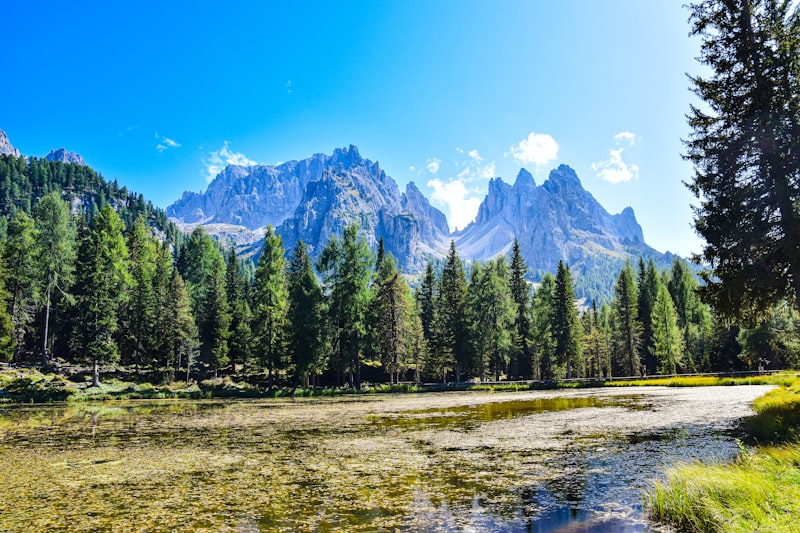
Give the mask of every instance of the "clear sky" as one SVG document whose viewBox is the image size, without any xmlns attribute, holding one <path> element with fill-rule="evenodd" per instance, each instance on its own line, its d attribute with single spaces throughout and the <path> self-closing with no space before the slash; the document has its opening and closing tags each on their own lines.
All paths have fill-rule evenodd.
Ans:
<svg viewBox="0 0 800 533">
<path fill-rule="evenodd" d="M 5 59 L 0 80 L 0 127 L 23 154 L 41 156 L 59 146 L 80 153 L 94 169 L 165 207 L 187 190 L 203 191 L 211 173 L 228 162 L 278 163 L 355 143 L 364 157 L 375 160 L 403 187 L 412 179 L 448 216 L 451 226 L 463 227 L 472 219 L 493 175 L 512 183 L 521 166 L 531 171 L 540 185 L 559 163 L 573 166 L 586 188 L 613 214 L 631 205 L 643 229 L 646 241 L 660 251 L 698 252 L 701 244 L 691 227 L 691 195 L 681 182 L 691 179 L 691 167 L 681 159 L 691 94 L 686 73 L 698 73 L 699 40 L 688 38 L 688 13 L 679 1 L 647 0 L 456 0 L 229 2 L 58 2 L 11 0 L 3 6 L 4 29 L 0 41 Z"/>
</svg>

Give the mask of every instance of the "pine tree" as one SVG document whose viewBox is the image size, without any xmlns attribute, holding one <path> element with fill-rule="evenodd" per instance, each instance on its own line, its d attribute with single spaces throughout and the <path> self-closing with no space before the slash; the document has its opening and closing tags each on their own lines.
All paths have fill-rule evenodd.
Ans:
<svg viewBox="0 0 800 533">
<path fill-rule="evenodd" d="M 656 373 L 658 360 L 654 355 L 653 346 L 653 330 L 651 321 L 652 311 L 655 304 L 659 286 L 661 282 L 654 263 L 652 259 L 645 265 L 644 259 L 640 257 L 638 267 L 637 283 L 638 293 L 638 316 L 641 324 L 642 338 L 640 349 L 640 357 L 648 374 Z"/>
<path fill-rule="evenodd" d="M 350 224 L 344 229 L 341 241 L 335 237 L 330 240 L 320 255 L 318 267 L 323 274 L 328 296 L 329 317 L 334 335 L 331 358 L 336 376 L 337 386 L 341 384 L 342 373 L 347 373 L 350 387 L 361 388 L 361 357 L 365 347 L 366 335 L 366 314 L 371 297 L 370 288 L 371 268 L 373 261 L 366 240 L 358 235 L 358 225 Z"/>
<path fill-rule="evenodd" d="M 287 282 L 288 286 L 287 333 L 287 349 L 294 371 L 294 385 L 307 384 L 310 373 L 321 373 L 323 366 L 323 295 L 309 257 L 305 244 L 300 240 L 296 245 L 289 259 Z"/>
<path fill-rule="evenodd" d="M 637 290 L 631 265 L 626 261 L 625 267 L 621 270 L 614 287 L 615 296 L 612 305 L 613 342 L 614 350 L 614 371 L 629 376 L 639 376 L 641 371 L 640 351 L 641 339 L 641 331 L 638 319 L 638 299 Z"/>
<path fill-rule="evenodd" d="M 252 319 L 250 306 L 245 291 L 246 284 L 241 265 L 234 247 L 229 252 L 226 267 L 226 294 L 231 310 L 231 319 L 229 339 L 229 355 L 234 368 L 237 363 L 241 363 L 243 371 L 251 352 L 251 331 L 250 324 Z"/>
<path fill-rule="evenodd" d="M 436 305 L 436 323 L 434 328 L 435 350 L 435 357 L 434 364 L 445 382 L 448 370 L 454 370 L 456 382 L 461 382 L 461 372 L 467 364 L 468 350 L 468 339 L 466 318 L 467 300 L 467 288 L 465 272 L 452 240 L 449 251 L 440 279 Z"/>
<path fill-rule="evenodd" d="M 568 267 L 563 262 L 559 261 L 555 283 L 552 316 L 552 333 L 555 343 L 555 358 L 559 365 L 565 367 L 566 379 L 572 379 L 574 370 L 577 377 L 581 364 L 582 345 L 581 347 L 582 332 L 574 295 L 574 283 Z"/>
<path fill-rule="evenodd" d="M 34 211 L 34 217 L 37 234 L 36 258 L 41 288 L 41 304 L 44 309 L 44 319 L 42 345 L 42 365 L 47 366 L 49 359 L 49 348 L 50 318 L 54 291 L 64 294 L 68 288 L 74 268 L 75 256 L 75 240 L 74 231 L 70 223 L 68 206 L 57 193 L 53 192 L 44 196 L 38 203 Z"/>
<path fill-rule="evenodd" d="M 170 363 L 174 364 L 176 371 L 180 368 L 182 363 L 185 363 L 186 381 L 188 385 L 192 362 L 199 353 L 200 342 L 198 329 L 191 311 L 191 300 L 184 283 L 178 271 L 174 269 L 170 277 L 169 286 L 169 298 L 172 303 L 166 316 L 167 346 L 171 359 Z"/>
<path fill-rule="evenodd" d="M 143 218 L 138 217 L 127 235 L 127 244 L 131 282 L 129 287 L 124 311 L 121 315 L 122 330 L 120 346 L 123 364 L 133 364 L 138 368 L 142 366 L 149 367 L 153 365 L 153 354 L 157 339 L 153 335 L 155 326 L 156 304 L 153 292 L 153 283 L 156 265 L 156 245 Z"/>
<path fill-rule="evenodd" d="M 706 242 L 700 259 L 713 269 L 703 274 L 705 283 L 701 290 L 706 300 L 719 312 L 729 316 L 740 316 L 752 309 L 765 310 L 788 295 L 800 306 L 800 151 L 796 148 L 800 134 L 800 4 L 782 0 L 705 0 L 691 5 L 692 35 L 703 37 L 700 62 L 707 66 L 709 74 L 692 78 L 693 89 L 704 105 L 692 106 L 688 121 L 691 130 L 686 158 L 694 164 L 695 173 L 689 188 L 700 201 L 694 225 Z"/>
<path fill-rule="evenodd" d="M 200 300 L 200 307 L 202 311 L 199 315 L 200 362 L 213 369 L 214 376 L 217 377 L 218 372 L 230 363 L 228 352 L 228 342 L 230 323 L 230 309 L 225 290 L 225 266 L 221 255 L 217 251 L 213 256 L 210 272 L 205 280 Z"/>
<path fill-rule="evenodd" d="M 551 380 L 555 378 L 555 344 L 552 326 L 552 318 L 554 311 L 555 287 L 555 279 L 549 271 L 542 278 L 540 285 L 534 294 L 532 307 L 533 325 L 534 351 L 535 355 L 534 368 L 537 372 L 535 376 L 545 380 Z"/>
<path fill-rule="evenodd" d="M 473 270 L 472 281 L 468 289 L 468 316 L 470 320 L 471 337 L 473 346 L 474 361 L 473 366 L 482 380 L 486 379 L 488 372 L 493 371 L 495 380 L 499 380 L 502 374 L 506 371 L 512 349 L 512 335 L 516 310 L 509 285 L 508 265 L 503 257 L 491 261 L 485 266 L 476 265 Z"/>
<path fill-rule="evenodd" d="M 509 367 L 509 375 L 514 377 L 530 379 L 533 374 L 533 365 L 531 321 L 531 293 L 529 285 L 526 279 L 528 268 L 523 259 L 518 241 L 515 239 L 513 244 L 510 269 L 510 285 L 511 295 L 515 305 L 515 325 L 512 340 L 514 346 Z"/>
<path fill-rule="evenodd" d="M 677 314 L 668 290 L 663 284 L 659 284 L 657 295 L 651 314 L 653 342 L 653 352 L 658 361 L 658 372 L 666 374 L 675 374 L 678 366 L 682 363 L 683 347 L 682 335 L 677 323 Z"/>
<path fill-rule="evenodd" d="M 115 338 L 119 323 L 119 313 L 127 295 L 127 288 L 131 282 L 128 263 L 128 252 L 123 235 L 124 225 L 118 215 L 109 205 L 100 210 L 89 233 L 81 242 L 78 254 L 75 315 L 77 319 L 72 338 L 72 351 L 93 363 L 93 386 L 99 386 L 99 363 L 116 363 L 119 359 L 119 348 Z"/>
<path fill-rule="evenodd" d="M 397 266 L 397 262 L 391 254 L 385 254 L 378 266 L 375 278 L 373 304 L 375 321 L 374 328 L 376 334 L 379 354 L 382 365 L 389 375 L 390 383 L 399 383 L 400 376 L 407 366 L 406 357 L 410 350 L 408 345 L 412 323 L 413 302 L 410 291 Z"/>
<path fill-rule="evenodd" d="M 420 319 L 420 324 L 425 342 L 426 353 L 423 355 L 426 362 L 426 373 L 428 368 L 434 360 L 433 349 L 435 347 L 434 338 L 436 295 L 437 282 L 433 264 L 428 261 L 426 268 L 419 286 L 415 292 L 415 307 Z M 422 368 L 416 368 L 414 372 L 419 373 Z"/>
<path fill-rule="evenodd" d="M 0 260 L 0 361 L 9 361 L 13 357 L 15 348 L 14 342 L 12 338 L 14 327 L 7 305 L 9 295 L 6 289 L 8 274 L 4 261 Z M 0 247 L 0 257 L 3 257 L 3 251 Z"/>
<path fill-rule="evenodd" d="M 255 283 L 253 293 L 253 319 L 252 330 L 259 352 L 262 364 L 268 371 L 269 387 L 273 386 L 275 373 L 283 368 L 285 354 L 286 324 L 288 301 L 288 293 L 286 277 L 286 264 L 283 245 L 280 236 L 276 234 L 271 226 L 267 226 L 262 252 L 255 273 Z"/>
<path fill-rule="evenodd" d="M 3 259 L 7 268 L 8 311 L 11 317 L 13 325 L 12 340 L 15 347 L 15 359 L 19 361 L 33 318 L 37 294 L 36 289 L 36 258 L 34 254 L 37 239 L 33 220 L 22 211 L 18 211 L 8 224 L 7 232 L 8 238 L 3 250 Z"/>
</svg>

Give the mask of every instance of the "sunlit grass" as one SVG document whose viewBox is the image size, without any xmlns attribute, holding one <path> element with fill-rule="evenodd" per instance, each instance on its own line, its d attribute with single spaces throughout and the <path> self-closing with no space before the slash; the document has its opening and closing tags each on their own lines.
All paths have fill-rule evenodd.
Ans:
<svg viewBox="0 0 800 533">
<path fill-rule="evenodd" d="M 771 385 L 790 386 L 800 382 L 800 377 L 794 372 L 781 373 L 757 376 L 739 377 L 695 376 L 675 376 L 660 378 L 656 377 L 644 379 L 611 381 L 605 382 L 605 386 L 614 387 L 639 386 L 697 387 L 704 386 L 762 385 Z"/>
<path fill-rule="evenodd" d="M 650 516 L 659 521 L 670 524 L 683 531 L 724 532 L 751 532 L 755 531 L 786 532 L 796 532 L 800 515 L 800 449 L 796 445 L 775 448 L 769 447 L 760 448 L 751 454 L 744 454 L 736 462 L 729 464 L 686 464 L 669 472 L 666 482 L 657 484 L 646 500 Z"/>
<path fill-rule="evenodd" d="M 780 447 L 757 447 L 751 451 L 745 451 L 737 461 L 729 464 L 706 464 L 696 463 L 679 466 L 669 472 L 665 483 L 659 482 L 645 498 L 649 514 L 654 519 L 688 531 L 748 531 L 795 532 L 800 522 L 800 396 L 800 378 L 795 374 L 779 374 L 771 376 L 761 376 L 762 383 L 778 384 L 780 387 L 755 400 L 754 405 L 755 415 L 745 420 L 745 427 L 750 437 L 759 442 L 788 442 Z"/>
</svg>

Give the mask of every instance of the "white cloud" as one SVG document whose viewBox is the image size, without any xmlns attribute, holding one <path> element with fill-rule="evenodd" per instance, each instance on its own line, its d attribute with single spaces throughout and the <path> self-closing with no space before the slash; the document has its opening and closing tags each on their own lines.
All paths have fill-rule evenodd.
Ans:
<svg viewBox="0 0 800 533">
<path fill-rule="evenodd" d="M 639 168 L 636 164 L 630 163 L 626 163 L 623 159 L 623 154 L 626 149 L 622 146 L 623 142 L 630 147 L 634 145 L 637 139 L 636 135 L 628 131 L 624 131 L 614 135 L 615 147 L 609 150 L 609 158 L 607 159 L 595 162 L 591 165 L 592 170 L 596 172 L 597 176 L 613 184 L 635 180 L 639 178 Z"/>
<path fill-rule="evenodd" d="M 625 141 L 631 146 L 635 145 L 636 139 L 636 135 L 632 133 L 627 131 L 622 132 L 618 133 L 614 136 L 615 141 Z"/>
<path fill-rule="evenodd" d="M 436 178 L 429 181 L 427 185 L 433 189 L 432 200 L 446 208 L 449 223 L 455 228 L 462 229 L 472 221 L 474 220 L 480 206 L 481 198 L 478 191 L 469 189 L 463 180 L 455 179 L 448 182 L 443 182 Z"/>
<path fill-rule="evenodd" d="M 413 173 L 416 172 L 416 167 L 412 165 L 410 166 L 409 167 L 409 171 Z"/>
<path fill-rule="evenodd" d="M 156 131 L 155 138 L 160 142 L 156 145 L 156 149 L 160 152 L 164 151 L 171 148 L 177 148 L 181 147 L 181 144 L 167 137 L 161 137 Z"/>
<path fill-rule="evenodd" d="M 229 150 L 229 141 L 224 141 L 223 147 L 216 151 L 209 153 L 207 158 L 202 160 L 207 170 L 207 181 L 210 182 L 228 165 L 250 166 L 258 164 L 257 162 L 248 158 L 245 154 Z"/>
<path fill-rule="evenodd" d="M 429 172 L 434 175 L 440 170 L 441 160 L 434 158 L 430 158 L 432 159 L 428 159 L 426 166 Z"/>
<path fill-rule="evenodd" d="M 473 149 L 474 150 L 469 151 L 468 156 L 476 162 L 479 163 L 483 160 L 482 159 L 477 150 Z"/>
<path fill-rule="evenodd" d="M 516 161 L 522 164 L 527 164 L 544 165 L 556 159 L 559 147 L 553 137 L 548 134 L 539 134 L 531 131 L 528 137 L 517 144 L 511 146 L 511 153 Z"/>
<path fill-rule="evenodd" d="M 486 179 L 490 179 L 496 176 L 495 162 L 494 161 L 481 168 L 481 177 Z"/>
</svg>

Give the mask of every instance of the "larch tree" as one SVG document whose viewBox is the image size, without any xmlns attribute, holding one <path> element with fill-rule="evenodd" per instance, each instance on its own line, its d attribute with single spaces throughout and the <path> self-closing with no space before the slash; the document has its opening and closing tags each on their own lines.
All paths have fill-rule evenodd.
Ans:
<svg viewBox="0 0 800 533">
<path fill-rule="evenodd" d="M 374 323 L 379 355 L 383 367 L 389 375 L 391 384 L 399 383 L 400 374 L 407 368 L 406 358 L 410 351 L 408 346 L 412 325 L 413 302 L 410 290 L 399 270 L 395 258 L 390 254 L 384 253 L 376 271 L 374 286 L 374 295 L 372 300 Z"/>
<path fill-rule="evenodd" d="M 35 253 L 41 290 L 40 295 L 44 318 L 42 338 L 42 363 L 45 367 L 49 361 L 50 321 L 54 291 L 65 294 L 73 272 L 75 260 L 75 233 L 70 221 L 68 205 L 56 191 L 43 196 L 36 206 L 33 213 L 37 232 L 37 244 Z"/>
<path fill-rule="evenodd" d="M 709 73 L 692 78 L 693 92 L 702 100 L 702 105 L 692 106 L 688 119 L 691 130 L 685 156 L 694 166 L 694 175 L 688 186 L 700 202 L 695 211 L 695 228 L 705 241 L 700 259 L 712 268 L 703 274 L 702 294 L 715 310 L 728 316 L 738 317 L 766 309 L 789 295 L 800 309 L 800 131 L 800 4 L 787 0 L 705 0 L 690 5 L 691 34 L 703 38 L 700 60 Z"/>
<path fill-rule="evenodd" d="M 286 352 L 286 334 L 288 299 L 285 252 L 280 236 L 275 233 L 271 225 L 268 224 L 261 255 L 256 268 L 253 292 L 253 316 L 252 329 L 262 366 L 267 369 L 270 389 L 274 384 L 275 374 L 277 370 L 282 368 Z"/>
<path fill-rule="evenodd" d="M 136 365 L 137 371 L 141 366 L 152 367 L 156 339 L 153 335 L 155 330 L 156 304 L 153 288 L 156 264 L 156 244 L 143 218 L 139 217 L 134 223 L 127 236 L 127 247 L 129 254 L 130 283 L 124 309 L 120 316 L 122 328 L 120 345 L 123 364 Z"/>
<path fill-rule="evenodd" d="M 652 308 L 651 317 L 653 344 L 653 353 L 658 362 L 658 372 L 665 374 L 675 374 L 679 365 L 682 364 L 683 350 L 683 338 L 677 322 L 678 317 L 668 290 L 663 283 L 658 285 L 656 299 Z"/>
</svg>

